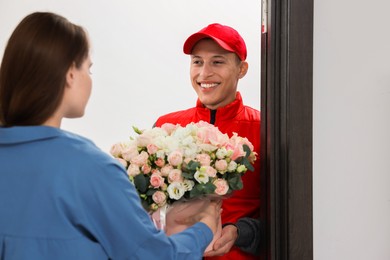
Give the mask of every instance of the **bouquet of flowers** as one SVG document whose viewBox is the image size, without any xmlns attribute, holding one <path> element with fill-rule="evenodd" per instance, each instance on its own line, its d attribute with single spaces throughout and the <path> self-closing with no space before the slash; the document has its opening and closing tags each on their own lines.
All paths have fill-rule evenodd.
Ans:
<svg viewBox="0 0 390 260">
<path fill-rule="evenodd" d="M 256 154 L 253 150 L 253 146 L 247 138 L 241 137 L 234 132 L 232 138 L 220 132 L 217 127 L 201 120 L 197 123 L 190 123 L 184 127 L 167 123 L 159 127 L 141 131 L 137 127 L 132 127 L 139 136 L 131 137 L 129 141 L 117 143 L 112 146 L 110 153 L 122 163 L 127 170 L 129 178 L 138 192 L 143 206 L 149 213 L 157 228 L 163 229 L 169 235 L 182 231 L 187 227 L 175 223 L 169 215 L 176 217 L 183 215 L 189 216 L 202 210 L 207 204 L 205 197 L 225 197 L 234 191 L 243 188 L 241 177 L 248 170 L 254 171 L 253 164 L 256 159 Z M 207 249 L 211 248 L 216 236 Z M 220 226 L 219 235 L 222 228 Z"/>
<path fill-rule="evenodd" d="M 147 211 L 152 212 L 168 204 L 169 205 L 179 200 L 187 200 L 207 195 L 213 195 L 224 196 L 243 187 L 241 177 L 248 170 L 254 171 L 252 165 L 256 158 L 256 154 L 253 150 L 253 146 L 247 138 L 241 137 L 234 133 L 231 138 L 226 134 L 221 133 L 218 128 L 204 121 L 196 123 L 190 123 L 184 127 L 167 123 L 161 126 L 142 131 L 137 128 L 133 127 L 138 136 L 126 142 L 121 142 L 113 145 L 109 152 L 126 167 L 129 178 L 134 184 L 138 192 L 144 207 Z"/>
</svg>

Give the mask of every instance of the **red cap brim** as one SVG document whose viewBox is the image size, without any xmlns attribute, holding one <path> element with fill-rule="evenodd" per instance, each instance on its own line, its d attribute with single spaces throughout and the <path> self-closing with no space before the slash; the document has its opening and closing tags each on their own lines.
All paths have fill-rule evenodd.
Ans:
<svg viewBox="0 0 390 260">
<path fill-rule="evenodd" d="M 193 47 L 197 44 L 196 43 L 202 39 L 206 38 L 210 38 L 214 40 L 216 42 L 224 49 L 231 52 L 236 52 L 231 48 L 223 41 L 213 36 L 203 33 L 196 33 L 192 35 L 185 41 L 185 42 L 183 46 L 183 52 L 186 54 L 191 54 L 192 52 Z"/>
</svg>

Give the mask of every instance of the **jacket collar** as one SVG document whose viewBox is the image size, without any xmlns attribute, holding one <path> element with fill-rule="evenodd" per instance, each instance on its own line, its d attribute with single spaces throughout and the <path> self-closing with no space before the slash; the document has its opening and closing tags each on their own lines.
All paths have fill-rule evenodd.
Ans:
<svg viewBox="0 0 390 260">
<path fill-rule="evenodd" d="M 240 93 L 238 91 L 236 94 L 236 98 L 234 101 L 227 105 L 223 107 L 221 107 L 216 110 L 217 112 L 216 121 L 221 121 L 230 120 L 237 116 L 244 108 L 243 101 Z M 198 113 L 200 113 L 204 116 L 209 116 L 211 110 L 207 108 L 200 102 L 199 98 L 198 98 L 196 106 L 198 111 Z"/>
<path fill-rule="evenodd" d="M 58 128 L 51 127 L 47 126 L 17 126 L 13 127 L 0 127 L 0 144 L 13 144 L 29 142 L 58 137 L 58 136 L 62 135 L 62 131 Z"/>
</svg>

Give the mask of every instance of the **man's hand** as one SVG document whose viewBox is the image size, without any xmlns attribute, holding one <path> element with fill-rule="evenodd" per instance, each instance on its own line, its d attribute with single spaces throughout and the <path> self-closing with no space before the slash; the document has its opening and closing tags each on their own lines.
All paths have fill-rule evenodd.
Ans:
<svg viewBox="0 0 390 260">
<path fill-rule="evenodd" d="M 236 240 L 238 236 L 237 227 L 233 225 L 227 225 L 223 227 L 221 237 L 217 240 L 215 242 L 213 246 L 213 250 L 209 251 L 203 255 L 206 257 L 209 256 L 218 256 L 223 255 L 230 251 L 231 248 Z"/>
</svg>

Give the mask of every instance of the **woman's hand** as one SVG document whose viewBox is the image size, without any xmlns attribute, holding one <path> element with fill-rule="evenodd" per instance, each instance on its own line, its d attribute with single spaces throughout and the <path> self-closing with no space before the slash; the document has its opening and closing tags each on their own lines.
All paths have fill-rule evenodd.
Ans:
<svg viewBox="0 0 390 260">
<path fill-rule="evenodd" d="M 216 233 L 219 222 L 221 212 L 221 208 L 222 200 L 206 200 L 201 202 L 203 204 L 201 208 L 194 214 L 190 215 L 186 215 L 181 218 L 180 213 L 176 216 L 175 221 L 178 224 L 190 226 L 198 222 L 202 222 L 208 226 L 212 231 L 214 235 Z M 181 212 L 185 212 L 184 208 Z"/>
</svg>

